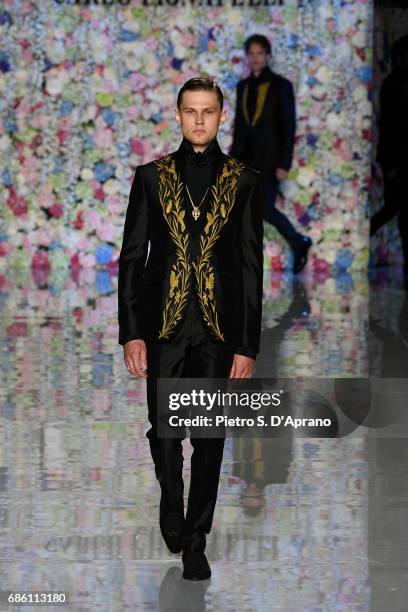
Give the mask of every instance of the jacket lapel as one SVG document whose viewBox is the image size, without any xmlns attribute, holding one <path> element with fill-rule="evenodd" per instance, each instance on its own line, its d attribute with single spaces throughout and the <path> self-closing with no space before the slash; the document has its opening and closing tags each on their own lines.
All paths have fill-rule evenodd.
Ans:
<svg viewBox="0 0 408 612">
<path fill-rule="evenodd" d="M 184 156 L 180 150 L 156 161 L 159 171 L 159 197 L 164 217 L 168 225 L 170 234 L 176 248 L 176 260 L 170 270 L 170 284 L 163 311 L 163 323 L 158 338 L 168 338 L 171 334 L 182 316 L 187 303 L 191 280 L 191 274 L 195 275 L 197 294 L 203 317 L 214 337 L 221 341 L 226 341 L 220 328 L 214 293 L 215 279 L 215 272 L 212 262 L 212 251 L 223 227 L 227 223 L 236 199 L 237 181 L 245 165 L 221 153 L 213 167 L 212 182 L 207 206 L 196 222 L 192 217 L 191 210 L 187 208 L 184 179 Z M 196 253 L 193 258 L 194 243 L 198 244 Z M 193 223 L 200 224 L 198 228 L 191 227 Z"/>
</svg>

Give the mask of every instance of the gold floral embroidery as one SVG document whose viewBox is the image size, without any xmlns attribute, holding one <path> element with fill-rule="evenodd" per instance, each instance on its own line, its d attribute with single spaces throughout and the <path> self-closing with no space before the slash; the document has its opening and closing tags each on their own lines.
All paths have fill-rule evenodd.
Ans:
<svg viewBox="0 0 408 612">
<path fill-rule="evenodd" d="M 247 82 L 245 85 L 243 95 L 243 110 L 245 118 L 248 124 L 255 125 L 259 119 L 262 113 L 265 104 L 266 96 L 271 82 L 264 82 L 266 83 L 261 83 L 258 87 L 256 106 L 253 118 L 251 123 L 249 118 L 247 105 L 249 86 Z"/>
<path fill-rule="evenodd" d="M 159 197 L 165 219 L 169 227 L 171 237 L 175 244 L 177 259 L 170 272 L 169 289 L 164 306 L 162 327 L 157 338 L 168 338 L 170 333 L 174 328 L 182 315 L 183 309 L 187 301 L 190 285 L 190 276 L 191 268 L 188 250 L 188 235 L 184 221 L 185 210 L 181 207 L 183 185 L 176 171 L 174 159 L 168 155 L 155 162 L 159 170 Z"/>
<path fill-rule="evenodd" d="M 214 295 L 214 270 L 211 260 L 212 250 L 222 228 L 226 222 L 234 205 L 238 178 L 244 168 L 243 164 L 230 157 L 224 164 L 222 171 L 217 177 L 216 182 L 212 187 L 212 195 L 211 210 L 207 214 L 207 223 L 200 237 L 200 252 L 197 262 L 193 261 L 192 265 L 195 276 L 197 293 L 204 320 L 206 321 L 215 337 L 225 342 L 225 338 L 219 327 L 218 315 Z"/>
</svg>

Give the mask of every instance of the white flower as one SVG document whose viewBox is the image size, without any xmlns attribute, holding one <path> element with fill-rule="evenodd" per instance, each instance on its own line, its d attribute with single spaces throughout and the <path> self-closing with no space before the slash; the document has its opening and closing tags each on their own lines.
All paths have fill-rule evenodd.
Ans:
<svg viewBox="0 0 408 612">
<path fill-rule="evenodd" d="M 0 151 L 7 151 L 11 145 L 11 140 L 8 134 L 4 133 L 0 136 Z"/>
<path fill-rule="evenodd" d="M 366 35 L 365 31 L 361 31 L 359 30 L 352 36 L 351 40 L 352 44 L 356 47 L 361 48 L 365 47 L 367 42 Z"/>
<path fill-rule="evenodd" d="M 88 168 L 83 168 L 81 172 L 81 179 L 85 181 L 91 181 L 94 177 L 94 173 L 92 169 Z"/>
<path fill-rule="evenodd" d="M 309 167 L 301 167 L 303 168 L 299 168 L 298 174 L 296 178 L 297 182 L 300 186 L 305 188 L 310 186 L 313 182 L 315 174 L 313 169 Z"/>
<path fill-rule="evenodd" d="M 120 182 L 116 179 L 111 178 L 107 180 L 104 184 L 104 192 L 107 194 L 112 195 L 118 193 L 120 193 L 121 189 L 121 187 Z"/>
<path fill-rule="evenodd" d="M 341 113 L 339 113 L 329 112 L 326 118 L 326 124 L 328 128 L 332 131 L 338 131 L 341 126 L 343 125 L 344 121 L 344 119 Z"/>
<path fill-rule="evenodd" d="M 326 65 L 322 65 L 318 70 L 315 75 L 315 76 L 321 83 L 325 83 L 329 82 L 331 78 L 331 74 L 327 66 Z"/>
</svg>

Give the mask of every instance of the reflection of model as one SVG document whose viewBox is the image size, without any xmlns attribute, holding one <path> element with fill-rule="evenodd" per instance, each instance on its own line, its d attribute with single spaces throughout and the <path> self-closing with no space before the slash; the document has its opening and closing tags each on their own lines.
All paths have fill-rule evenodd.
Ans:
<svg viewBox="0 0 408 612">
<path fill-rule="evenodd" d="M 408 287 L 408 211 L 406 191 L 408 161 L 408 35 L 406 35 L 393 44 L 392 54 L 393 64 L 391 73 L 385 78 L 380 91 L 380 108 L 379 137 L 377 159 L 381 167 L 384 181 L 384 206 L 372 217 L 371 222 L 370 234 L 374 235 L 380 227 L 398 214 L 399 229 L 402 243 L 404 262 L 404 281 Z"/>
<path fill-rule="evenodd" d="M 261 331 L 263 273 L 263 227 L 259 173 L 222 153 L 216 138 L 219 126 L 225 119 L 222 91 L 210 79 L 190 79 L 181 89 L 178 96 L 176 116 L 184 137 L 179 150 L 160 159 L 137 168 L 130 195 L 119 262 L 118 304 L 119 308 L 119 343 L 124 345 L 124 358 L 129 371 L 137 376 L 147 378 L 147 399 L 151 428 L 147 434 L 158 480 L 161 487 L 160 526 L 167 545 L 172 552 L 183 550 L 184 578 L 205 579 L 211 574 L 205 554 L 206 534 L 210 532 L 216 500 L 224 442 L 222 438 L 192 438 L 191 480 L 186 519 L 184 513 L 182 468 L 183 462 L 181 438 L 165 439 L 157 436 L 157 378 L 236 378 L 250 378 L 253 372 Z"/>
<path fill-rule="evenodd" d="M 271 53 L 271 45 L 264 35 L 253 35 L 245 41 L 245 49 L 252 75 L 238 83 L 237 92 L 233 142 L 230 153 L 234 157 L 261 171 L 265 182 L 266 197 L 264 211 L 264 219 L 275 226 L 291 247 L 294 257 L 293 269 L 294 273 L 300 272 L 306 264 L 308 251 L 312 243 L 311 239 L 297 232 L 287 217 L 275 207 L 275 203 L 280 181 L 286 179 L 292 163 L 296 124 L 295 103 L 292 84 L 289 80 L 273 72 L 268 66 Z"/>
</svg>

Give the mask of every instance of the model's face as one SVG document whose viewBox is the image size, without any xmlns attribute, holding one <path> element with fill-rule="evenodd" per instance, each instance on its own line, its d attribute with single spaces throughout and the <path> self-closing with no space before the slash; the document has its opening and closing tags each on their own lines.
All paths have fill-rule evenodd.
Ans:
<svg viewBox="0 0 408 612">
<path fill-rule="evenodd" d="M 262 46 L 256 43 L 252 43 L 249 48 L 247 55 L 248 64 L 252 72 L 261 72 L 266 66 L 269 60 L 270 56 Z"/>
<path fill-rule="evenodd" d="M 226 111 L 221 110 L 217 94 L 215 92 L 203 90 L 204 91 L 184 91 L 182 98 L 180 108 L 176 110 L 176 119 L 180 125 L 184 137 L 192 143 L 196 150 L 203 150 L 216 137 L 220 125 L 225 122 Z"/>
</svg>

